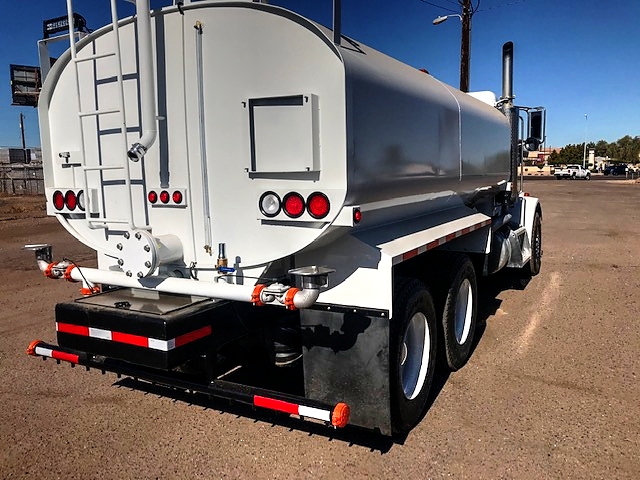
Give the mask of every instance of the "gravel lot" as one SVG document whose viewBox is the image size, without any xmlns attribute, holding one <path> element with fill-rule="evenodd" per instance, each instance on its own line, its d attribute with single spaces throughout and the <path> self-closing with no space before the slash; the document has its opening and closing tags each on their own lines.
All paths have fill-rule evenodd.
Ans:
<svg viewBox="0 0 640 480">
<path fill-rule="evenodd" d="M 77 286 L 44 278 L 37 269 L 31 252 L 20 250 L 25 243 L 54 242 L 56 258 L 65 256 L 83 264 L 93 264 L 93 253 L 67 234 L 54 219 L 45 217 L 41 198 L 0 197 L 0 369 L 0 478 L 337 478 L 575 478 L 640 479 L 640 184 L 622 180 L 564 181 L 534 179 L 525 188 L 543 201 L 543 271 L 526 285 L 514 285 L 504 274 L 483 282 L 480 315 L 487 323 L 469 363 L 460 371 L 437 380 L 432 403 L 422 422 L 405 438 L 394 442 L 349 428 L 337 433 L 322 426 L 262 414 L 246 408 L 184 395 L 165 396 L 163 389 L 141 388 L 132 381 L 25 356 L 26 345 L 35 338 L 55 343 L 54 304 L 77 296 Z"/>
</svg>

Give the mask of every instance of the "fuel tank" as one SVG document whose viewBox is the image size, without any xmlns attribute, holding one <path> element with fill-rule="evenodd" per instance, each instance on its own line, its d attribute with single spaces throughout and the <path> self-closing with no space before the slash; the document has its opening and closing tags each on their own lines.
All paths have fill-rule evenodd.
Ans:
<svg viewBox="0 0 640 480">
<path fill-rule="evenodd" d="M 408 216 L 423 215 L 456 206 L 478 188 L 504 185 L 509 177 L 509 127 L 507 119 L 492 105 L 461 92 L 416 69 L 347 38 L 335 46 L 330 31 L 290 11 L 261 3 L 200 1 L 151 13 L 152 69 L 141 69 L 140 32 L 133 17 L 119 21 L 116 36 L 111 25 L 93 32 L 59 58 L 45 80 L 39 106 L 48 213 L 56 216 L 72 235 L 104 255 L 101 268 L 118 269 L 122 239 L 144 229 L 150 239 L 173 237 L 171 262 L 178 266 L 215 266 L 217 245 L 224 244 L 231 264 L 239 268 L 257 268 L 308 247 L 328 233 L 345 232 Z M 127 151 L 141 136 L 148 106 L 155 112 L 156 139 L 138 162 L 127 156 Z M 356 226 L 350 216 L 355 206 L 363 213 L 363 222 Z M 143 93 L 152 89 L 155 105 L 143 105 Z M 72 206 L 66 201 L 69 190 L 77 200 Z"/>
</svg>

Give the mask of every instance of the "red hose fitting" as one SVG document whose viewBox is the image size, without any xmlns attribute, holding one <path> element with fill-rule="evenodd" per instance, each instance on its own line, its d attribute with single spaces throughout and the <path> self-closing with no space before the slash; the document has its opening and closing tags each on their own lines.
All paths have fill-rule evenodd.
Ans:
<svg viewBox="0 0 640 480">
<path fill-rule="evenodd" d="M 254 306 L 262 306 L 266 305 L 261 301 L 261 294 L 262 290 L 267 286 L 263 284 L 256 284 L 252 293 L 251 297 L 251 301 Z"/>
<path fill-rule="evenodd" d="M 64 277 L 67 281 L 75 283 L 78 282 L 71 277 L 71 273 L 74 268 L 76 268 L 76 265 L 74 264 L 70 264 L 66 269 L 64 273 Z"/>
<path fill-rule="evenodd" d="M 57 279 L 58 277 L 54 275 L 52 271 L 54 266 L 58 263 L 56 262 L 52 262 L 51 264 L 50 262 L 43 272 L 45 277 L 52 279 Z"/>
<path fill-rule="evenodd" d="M 289 310 L 296 310 L 296 306 L 294 304 L 294 297 L 296 293 L 298 293 L 299 289 L 294 287 L 287 290 L 287 291 L 284 298 L 284 306 Z"/>
</svg>

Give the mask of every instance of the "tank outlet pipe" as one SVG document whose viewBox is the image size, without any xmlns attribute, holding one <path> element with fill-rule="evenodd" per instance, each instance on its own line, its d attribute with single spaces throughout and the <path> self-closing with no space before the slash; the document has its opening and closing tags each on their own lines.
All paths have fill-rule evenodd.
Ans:
<svg viewBox="0 0 640 480">
<path fill-rule="evenodd" d="M 146 153 L 155 141 L 157 133 L 157 120 L 155 90 L 155 80 L 153 68 L 153 56 L 151 22 L 149 0 L 136 0 L 136 15 L 138 42 L 138 55 L 142 125 L 142 137 L 129 148 L 128 157 L 133 161 L 139 161 Z"/>
</svg>

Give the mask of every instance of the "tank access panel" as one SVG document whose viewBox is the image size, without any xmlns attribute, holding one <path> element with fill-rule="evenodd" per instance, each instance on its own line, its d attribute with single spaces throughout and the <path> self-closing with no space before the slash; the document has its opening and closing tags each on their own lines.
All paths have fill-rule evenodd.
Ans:
<svg viewBox="0 0 640 480">
<path fill-rule="evenodd" d="M 170 370 L 203 353 L 212 340 L 213 329 L 211 323 L 212 311 L 225 303 L 202 297 L 178 295 L 138 289 L 124 288 L 56 305 L 56 325 L 58 344 L 63 347 L 125 361 L 137 365 L 166 370 Z"/>
</svg>

